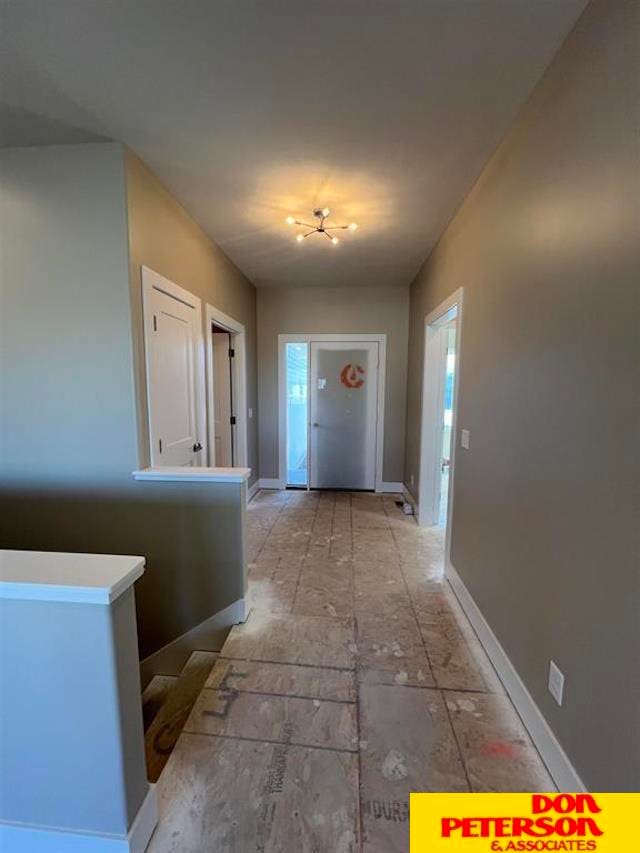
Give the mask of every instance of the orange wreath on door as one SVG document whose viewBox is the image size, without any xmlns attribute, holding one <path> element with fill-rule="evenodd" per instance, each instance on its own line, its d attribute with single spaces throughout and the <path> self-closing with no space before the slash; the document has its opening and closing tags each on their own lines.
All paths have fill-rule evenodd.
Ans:
<svg viewBox="0 0 640 853">
<path fill-rule="evenodd" d="M 343 368 L 340 374 L 340 381 L 346 388 L 355 389 L 362 387 L 364 384 L 364 378 L 365 370 L 359 365 L 353 365 L 348 362 Z"/>
</svg>

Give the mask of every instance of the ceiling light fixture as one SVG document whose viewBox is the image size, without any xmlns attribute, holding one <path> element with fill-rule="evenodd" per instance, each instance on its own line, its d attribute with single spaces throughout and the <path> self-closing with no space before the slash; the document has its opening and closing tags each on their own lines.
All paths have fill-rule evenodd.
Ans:
<svg viewBox="0 0 640 853">
<path fill-rule="evenodd" d="M 299 243 L 303 243 L 306 238 L 315 233 L 324 234 L 330 240 L 333 245 L 337 245 L 341 242 L 337 237 L 329 232 L 337 230 L 348 230 L 353 231 L 357 230 L 358 226 L 354 221 L 348 225 L 335 226 L 327 225 L 325 223 L 331 212 L 329 208 L 315 208 L 312 215 L 319 221 L 319 225 L 314 225 L 297 220 L 292 216 L 287 216 L 285 221 L 289 226 L 298 225 L 311 230 L 306 233 L 298 233 L 295 240 Z"/>
</svg>

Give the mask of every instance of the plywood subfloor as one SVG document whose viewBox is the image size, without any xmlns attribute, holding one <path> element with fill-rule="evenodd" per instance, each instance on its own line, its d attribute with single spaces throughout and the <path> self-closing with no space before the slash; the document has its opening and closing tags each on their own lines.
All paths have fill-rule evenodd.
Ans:
<svg viewBox="0 0 640 853">
<path fill-rule="evenodd" d="M 246 624 L 233 628 L 200 693 L 159 782 L 160 822 L 149 849 L 153 853 L 204 853 L 210 851 L 304 853 L 408 853 L 408 800 L 410 791 L 553 791 L 553 784 L 444 578 L 442 532 L 421 529 L 395 506 L 395 496 L 354 493 L 261 492 L 249 505 L 249 595 L 252 611 Z"/>
</svg>

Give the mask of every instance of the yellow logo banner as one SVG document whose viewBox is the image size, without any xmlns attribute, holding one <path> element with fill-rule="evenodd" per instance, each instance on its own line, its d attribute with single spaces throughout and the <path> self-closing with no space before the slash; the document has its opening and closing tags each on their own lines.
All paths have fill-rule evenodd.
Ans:
<svg viewBox="0 0 640 853">
<path fill-rule="evenodd" d="M 581 794 L 455 794 L 411 793 L 410 798 L 410 853 L 542 853 L 562 851 L 597 851 L 601 853 L 629 853 L 638 843 L 637 817 L 640 812 L 640 794 L 629 793 Z"/>
</svg>

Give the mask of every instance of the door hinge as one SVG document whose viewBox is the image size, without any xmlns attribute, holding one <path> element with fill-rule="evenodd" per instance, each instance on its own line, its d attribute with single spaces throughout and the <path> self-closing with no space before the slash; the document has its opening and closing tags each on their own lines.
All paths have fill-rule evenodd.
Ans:
<svg viewBox="0 0 640 853">
<path fill-rule="evenodd" d="M 235 349 L 231 348 L 229 350 L 229 358 L 234 358 L 235 356 Z"/>
<path fill-rule="evenodd" d="M 157 332 L 157 316 L 155 315 L 153 315 L 153 330 Z"/>
<path fill-rule="evenodd" d="M 235 416 L 231 416 L 230 419 L 230 425 L 236 425 L 236 418 Z"/>
<path fill-rule="evenodd" d="M 162 441 L 163 440 L 159 439 L 159 453 L 162 454 Z"/>
</svg>

